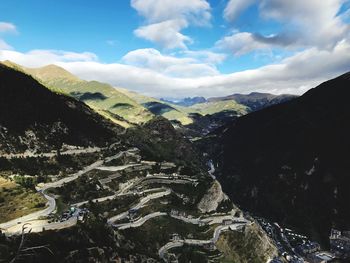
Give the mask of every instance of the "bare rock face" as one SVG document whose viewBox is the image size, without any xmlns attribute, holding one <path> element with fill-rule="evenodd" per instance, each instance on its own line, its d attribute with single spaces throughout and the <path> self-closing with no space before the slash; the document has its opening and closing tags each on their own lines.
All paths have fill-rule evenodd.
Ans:
<svg viewBox="0 0 350 263">
<path fill-rule="evenodd" d="M 201 200 L 198 205 L 198 209 L 203 213 L 211 212 L 216 210 L 218 206 L 222 201 L 227 199 L 228 197 L 223 193 L 221 185 L 217 180 L 215 180 L 212 185 L 209 189 L 207 193 L 205 194 Z"/>
<path fill-rule="evenodd" d="M 268 262 L 272 259 L 278 256 L 278 252 L 273 242 L 266 234 L 257 223 L 253 223 L 246 226 L 241 232 L 233 231 L 229 231 L 222 234 L 219 239 L 217 243 L 215 244 L 220 252 L 223 254 L 223 261 L 227 262 L 244 263 L 253 263 Z"/>
</svg>

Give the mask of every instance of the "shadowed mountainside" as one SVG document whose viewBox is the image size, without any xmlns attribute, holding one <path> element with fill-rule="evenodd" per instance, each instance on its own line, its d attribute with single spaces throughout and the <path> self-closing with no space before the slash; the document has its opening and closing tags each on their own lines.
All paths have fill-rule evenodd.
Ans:
<svg viewBox="0 0 350 263">
<path fill-rule="evenodd" d="M 219 165 L 221 174 L 220 179 L 225 191 L 239 204 L 244 208 L 285 224 L 299 227 L 303 231 L 326 243 L 329 232 L 332 226 L 342 229 L 349 229 L 350 213 L 348 202 L 350 198 L 349 156 L 350 152 L 350 110 L 348 106 L 348 99 L 350 95 L 350 72 L 335 79 L 328 81 L 309 91 L 299 98 L 249 114 L 238 119 L 224 131 L 221 140 L 222 149 L 218 151 L 217 161 Z"/>
<path fill-rule="evenodd" d="M 113 124 L 97 114 L 84 104 L 72 98 L 52 92 L 28 75 L 21 72 L 0 64 L 0 89 L 1 93 L 0 102 L 0 150 L 7 152 L 14 152 L 28 150 L 26 149 L 37 150 L 50 149 L 58 147 L 63 143 L 74 145 L 103 145 L 107 142 L 113 141 L 118 133 L 122 131 L 121 127 Z"/>
</svg>

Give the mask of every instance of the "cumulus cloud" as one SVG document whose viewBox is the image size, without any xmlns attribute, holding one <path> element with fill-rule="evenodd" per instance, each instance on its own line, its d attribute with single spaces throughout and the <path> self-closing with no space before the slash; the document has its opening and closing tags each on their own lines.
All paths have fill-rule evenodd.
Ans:
<svg viewBox="0 0 350 263">
<path fill-rule="evenodd" d="M 265 43 L 260 41 L 256 41 L 253 34 L 251 33 L 245 32 L 241 32 L 239 33 L 235 33 L 231 35 L 227 36 L 216 42 L 216 46 L 220 49 L 227 50 L 231 51 L 234 54 L 238 56 L 241 55 L 248 53 L 254 50 L 264 49 L 269 47 L 269 45 Z"/>
<path fill-rule="evenodd" d="M 135 35 L 139 37 L 150 41 L 155 42 L 168 49 L 179 48 L 186 49 L 186 43 L 191 43 L 193 39 L 180 33 L 180 31 L 188 26 L 187 21 L 182 19 L 176 19 L 174 20 L 169 20 L 145 26 L 139 28 L 134 31 Z"/>
<path fill-rule="evenodd" d="M 17 31 L 16 26 L 14 24 L 6 22 L 0 22 L 0 36 L 7 33 L 16 33 Z M 1 37 L 0 39 L 0 49 L 4 49 L 9 50 L 13 48 L 6 42 Z"/>
<path fill-rule="evenodd" d="M 31 67 L 39 67 L 44 66 L 49 64 L 53 64 L 61 62 L 67 62 L 82 61 L 86 62 L 91 61 L 96 61 L 97 57 L 95 54 L 88 52 L 79 53 L 73 52 L 54 50 L 33 50 L 26 53 L 21 53 L 16 51 L 10 50 L 0 50 L 0 61 L 9 60 L 24 66 Z"/>
<path fill-rule="evenodd" d="M 210 12 L 210 4 L 205 0 L 194 0 L 190 1 L 186 0 L 179 0 L 175 1 L 171 0 L 131 0 L 131 5 L 138 13 L 140 15 L 144 17 L 146 21 L 146 25 L 140 27 L 134 31 L 135 35 L 139 37 L 159 44 L 163 47 L 168 49 L 179 48 L 185 49 L 188 43 L 192 42 L 191 38 L 181 33 L 181 31 L 190 25 L 201 26 L 205 26 L 210 24 L 211 15 Z"/>
<path fill-rule="evenodd" d="M 156 49 L 149 48 L 147 49 L 140 49 L 132 51 L 126 54 L 122 59 L 123 62 L 127 64 L 132 66 L 150 69 L 163 74 L 167 76 L 176 77 L 189 78 L 193 77 L 206 76 L 218 75 L 219 73 L 213 65 L 202 63 L 198 60 L 194 58 L 180 58 L 168 55 L 163 55 Z"/>
<path fill-rule="evenodd" d="M 290 1 L 274 0 L 263 0 L 259 2 L 260 16 L 264 19 L 274 20 L 282 25 L 283 30 L 274 34 L 266 36 L 256 32 L 239 32 L 226 36 L 216 43 L 218 46 L 230 50 L 237 55 L 241 55 L 256 49 L 264 49 L 276 47 L 284 47 L 289 49 L 293 49 L 309 47 L 317 47 L 320 49 L 332 49 L 338 42 L 349 38 L 350 27 L 346 22 L 346 14 L 339 14 L 340 9 L 344 3 L 344 0 L 311 0 L 307 1 L 301 0 Z M 256 1 L 249 1 L 231 0 L 228 4 L 225 10 L 224 15 L 226 19 L 233 20 L 249 5 Z"/>
<path fill-rule="evenodd" d="M 54 52 L 50 56 L 50 51 L 40 51 L 24 53 L 13 51 L 0 51 L 0 60 L 8 59 L 25 66 L 34 67 L 54 63 L 63 67 L 80 77 L 87 80 L 96 80 L 109 83 L 114 86 L 124 87 L 148 95 L 159 97 L 180 97 L 201 95 L 206 97 L 236 93 L 248 93 L 253 91 L 268 92 L 277 94 L 286 93 L 300 94 L 322 82 L 350 70 L 350 43 L 344 40 L 339 42 L 331 49 L 320 50 L 316 47 L 301 51 L 277 64 L 270 65 L 251 70 L 227 74 L 220 74 L 209 76 L 193 76 L 189 77 L 171 76 L 168 70 L 176 72 L 171 66 L 178 67 L 182 70 L 188 66 L 193 71 L 192 64 L 196 62 L 190 58 L 181 59 L 162 55 L 154 50 L 141 50 L 129 53 L 123 59 L 127 64 L 114 63 L 110 64 L 104 64 L 97 61 L 95 56 L 65 52 Z M 168 69 L 162 72 L 161 67 Z"/>
<path fill-rule="evenodd" d="M 271 18 L 286 24 L 289 27 L 295 28 L 296 31 L 299 32 L 299 41 L 306 46 L 314 45 L 321 48 L 332 48 L 336 43 L 344 38 L 349 32 L 349 25 L 345 24 L 338 13 L 344 2 L 344 0 L 325 0 L 321 1 L 315 0 L 310 0 L 306 1 L 302 0 L 288 1 L 274 0 L 263 0 L 260 5 L 261 15 L 266 18 Z"/>
<path fill-rule="evenodd" d="M 224 10 L 224 18 L 229 21 L 234 21 L 243 11 L 256 2 L 256 0 L 229 0 Z"/>
<path fill-rule="evenodd" d="M 219 53 L 208 50 L 200 50 L 196 51 L 190 50 L 185 50 L 180 52 L 180 54 L 182 54 L 186 56 L 187 57 L 191 57 L 199 60 L 206 63 L 211 64 L 213 65 L 222 63 L 227 57 L 227 55 L 223 53 Z"/>
<path fill-rule="evenodd" d="M 5 40 L 0 39 L 0 49 L 8 50 L 12 49 L 12 47 L 4 41 Z"/>
<path fill-rule="evenodd" d="M 0 22 L 0 33 L 8 32 L 12 32 L 13 33 L 17 32 L 16 26 L 14 24 L 6 22 Z"/>
<path fill-rule="evenodd" d="M 209 3 L 205 0 L 190 0 L 192 1 L 184 0 L 131 0 L 131 6 L 142 16 L 146 18 L 149 23 L 156 23 L 168 20 L 181 19 L 188 21 L 197 25 L 204 25 L 208 23 L 211 17 L 210 11 L 210 7 Z"/>
</svg>

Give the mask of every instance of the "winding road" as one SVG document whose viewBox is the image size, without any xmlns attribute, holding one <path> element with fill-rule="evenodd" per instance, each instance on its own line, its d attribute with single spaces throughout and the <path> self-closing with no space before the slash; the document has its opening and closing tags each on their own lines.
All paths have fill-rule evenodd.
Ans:
<svg viewBox="0 0 350 263">
<path fill-rule="evenodd" d="M 168 251 L 173 248 L 183 246 L 184 244 L 188 245 L 197 246 L 202 246 L 206 245 L 215 244 L 218 240 L 222 232 L 225 231 L 229 230 L 234 231 L 246 225 L 246 223 L 233 223 L 235 224 L 225 225 L 221 225 L 215 228 L 212 238 L 208 240 L 190 239 L 184 239 L 171 241 L 166 244 L 159 249 L 158 253 L 160 258 L 164 260 L 165 260 L 165 256 Z"/>
<path fill-rule="evenodd" d="M 165 189 L 165 191 L 151 194 L 147 196 L 142 198 L 138 204 L 131 208 L 129 209 L 135 209 L 135 210 L 139 209 L 145 205 L 145 204 L 154 199 L 157 199 L 165 196 L 171 194 L 171 190 L 169 189 Z M 108 219 L 107 221 L 109 224 L 113 224 L 115 221 L 123 219 L 127 217 L 128 213 L 128 211 L 126 211 L 124 212 L 119 214 Z M 117 226 L 116 224 L 115 226 Z"/>
<path fill-rule="evenodd" d="M 36 229 L 51 229 L 58 229 L 65 228 L 61 226 L 67 225 L 66 221 L 62 222 L 48 224 L 47 222 L 42 220 L 38 220 L 41 217 L 45 217 L 56 210 L 56 202 L 54 198 L 45 193 L 48 189 L 53 188 L 57 188 L 63 186 L 63 184 L 68 183 L 75 180 L 86 173 L 94 169 L 95 169 L 103 164 L 115 159 L 120 158 L 125 151 L 122 151 L 115 155 L 108 157 L 103 160 L 99 160 L 81 170 L 76 173 L 62 179 L 52 182 L 44 184 L 40 184 L 35 187 L 37 191 L 41 193 L 47 200 L 47 206 L 45 209 L 23 216 L 4 223 L 0 224 L 0 228 L 3 232 L 12 234 L 14 233 L 10 230 L 15 228 L 14 226 L 20 227 L 25 223 L 37 220 L 38 221 L 43 223 L 35 225 Z M 126 168 L 126 166 L 122 166 L 121 170 Z M 50 152 L 46 154 L 51 154 Z M 70 226 L 72 224 L 67 224 Z"/>
<path fill-rule="evenodd" d="M 155 212 L 150 214 L 149 214 L 133 222 L 126 223 L 120 224 L 116 224 L 112 226 L 114 226 L 121 230 L 131 228 L 139 227 L 143 225 L 144 223 L 153 218 L 162 216 L 166 216 L 168 214 L 164 212 Z"/>
</svg>

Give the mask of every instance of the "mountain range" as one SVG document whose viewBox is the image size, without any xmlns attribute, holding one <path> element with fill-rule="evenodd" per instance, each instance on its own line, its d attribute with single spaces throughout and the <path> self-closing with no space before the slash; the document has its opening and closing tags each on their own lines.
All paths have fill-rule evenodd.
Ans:
<svg viewBox="0 0 350 263">
<path fill-rule="evenodd" d="M 64 93 L 58 86 L 43 86 L 44 79 L 54 73 L 66 78 L 57 82 L 62 86 L 68 77 L 73 79 L 67 86 L 80 81 L 55 67 L 49 67 L 49 73 L 39 69 L 41 78 L 20 68 L 0 64 L 0 190 L 0 261 L 15 262 L 147 262 L 172 261 L 178 258 L 182 261 L 205 262 L 209 260 L 246 262 L 263 262 L 272 257 L 278 256 L 276 247 L 257 223 L 243 214 L 222 191 L 220 183 L 210 176 L 204 163 L 203 156 L 186 137 L 173 127 L 172 123 L 162 116 L 157 116 L 144 123 L 134 124 L 126 128 L 86 102 L 92 100 L 107 99 L 103 93 L 97 95 L 83 89 L 95 82 L 82 82 L 83 99 L 74 97 L 68 88 Z"/>
<path fill-rule="evenodd" d="M 15 215 L 26 214 L 26 207 L 16 210 L 23 198 L 23 193 L 34 198 L 38 207 L 30 207 L 35 211 L 45 205 L 42 198 L 52 205 L 49 195 L 58 203 L 54 217 L 64 223 L 62 207 L 68 208 L 73 202 L 75 210 L 83 203 L 90 216 L 84 222 L 50 232 L 40 227 L 40 234 L 29 235 L 30 243 L 47 242 L 63 258 L 74 262 L 77 258 L 106 261 L 113 259 L 127 260 L 131 253 L 140 262 L 156 261 L 159 257 L 168 262 L 176 258 L 196 262 L 215 258 L 214 262 L 265 262 L 269 259 L 285 260 L 287 251 L 296 258 L 300 257 L 287 242 L 284 248 L 270 231 L 271 223 L 258 223 L 262 220 L 274 221 L 283 234 L 283 226 L 304 234 L 310 239 L 320 242 L 323 248 L 328 248 L 331 229 L 350 230 L 350 213 L 348 206 L 350 181 L 348 177 L 350 145 L 350 111 L 346 104 L 349 95 L 350 72 L 326 82 L 300 96 L 259 93 L 241 94 L 215 98 L 187 98 L 182 101 L 156 99 L 131 91 L 95 81 L 84 81 L 55 65 L 32 69 L 8 61 L 0 65 L 0 189 L 0 208 L 1 213 L 17 222 L 1 222 L 0 226 L 11 232 L 25 222 Z M 0 235 L 0 252 L 6 252 L 9 258 L 17 251 L 14 245 L 20 243 L 20 238 Z M 192 244 L 214 244 L 214 248 L 193 249 Z M 42 262 L 53 259 L 46 253 L 39 253 Z M 233 230 L 225 234 L 216 234 L 229 225 Z M 71 237 L 68 247 L 61 244 L 66 235 Z M 180 237 L 181 248 L 171 249 Z M 15 210 L 7 210 L 6 202 L 13 204 Z M 35 217 L 34 222 L 42 225 L 42 217 Z M 299 245 L 312 244 L 304 237 Z M 134 222 L 130 215 L 140 213 Z M 75 237 L 80 237 L 85 241 L 81 244 Z M 90 248 L 81 254 L 77 250 Z M 51 214 L 44 215 L 49 222 Z M 98 231 L 107 237 L 102 239 Z M 162 218 L 152 221 L 153 216 Z M 205 161 L 210 165 L 209 173 Z M 51 188 L 50 194 L 43 192 Z"/>
<path fill-rule="evenodd" d="M 248 99 L 244 99 L 240 102 L 238 97 L 232 98 L 230 96 L 222 98 L 212 98 L 206 99 L 202 97 L 187 98 L 177 101 L 171 100 L 157 99 L 118 87 L 113 87 L 107 84 L 96 81 L 86 81 L 80 79 L 64 69 L 55 65 L 50 65 L 40 68 L 27 68 L 9 61 L 5 61 L 4 64 L 17 70 L 19 70 L 31 75 L 43 84 L 52 90 L 75 98 L 85 103 L 101 115 L 126 128 L 147 122 L 155 116 L 163 116 L 169 120 L 178 122 L 182 125 L 188 125 L 195 124 L 198 120 L 197 116 L 215 115 L 219 117 L 221 112 L 230 112 L 230 116 L 241 116 L 251 111 L 285 101 L 295 96 L 285 95 L 277 96 L 269 94 L 259 94 L 258 96 L 244 95 L 233 95 Z M 226 121 L 227 114 L 224 114 Z M 255 105 L 261 105 L 257 108 Z M 250 102 L 254 99 L 254 103 Z"/>
</svg>

